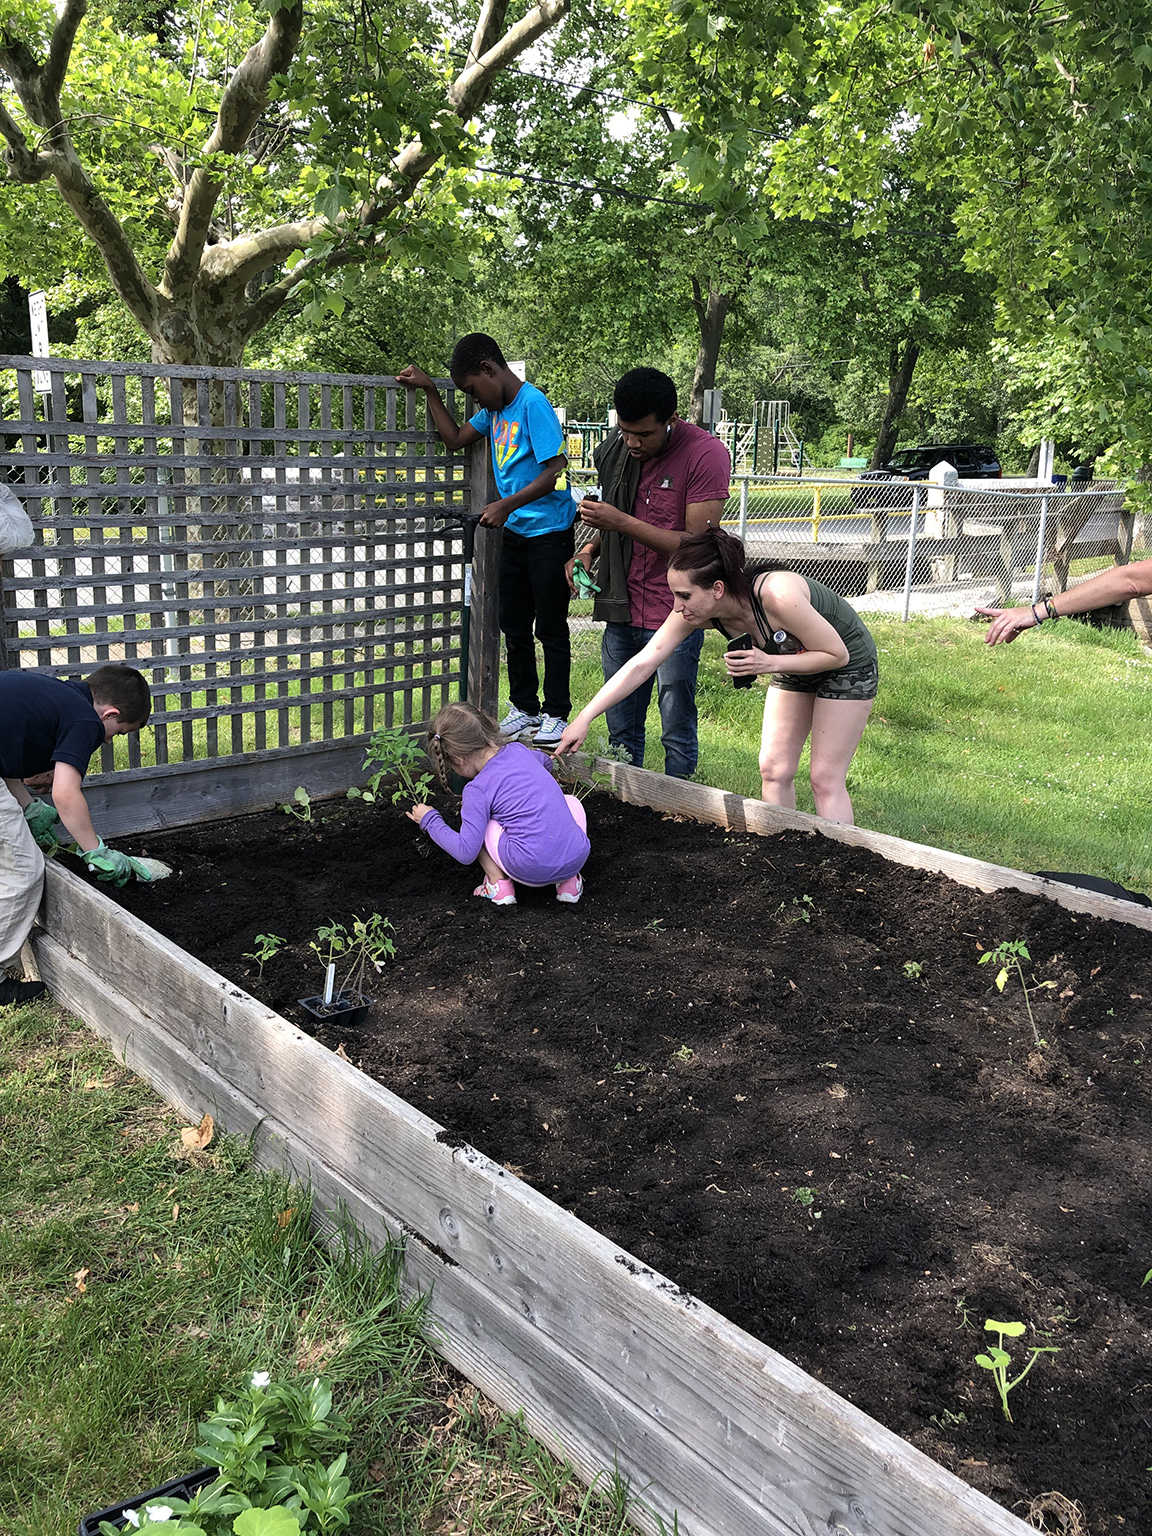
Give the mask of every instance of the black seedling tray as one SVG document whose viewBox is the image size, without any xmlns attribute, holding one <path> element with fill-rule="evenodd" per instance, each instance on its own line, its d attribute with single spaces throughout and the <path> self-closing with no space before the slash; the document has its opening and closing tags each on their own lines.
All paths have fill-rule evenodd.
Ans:
<svg viewBox="0 0 1152 1536">
<path fill-rule="evenodd" d="M 101 1521 L 108 1521 L 123 1529 L 128 1527 L 126 1515 L 129 1510 L 134 1511 L 149 1503 L 164 1501 L 165 1497 L 173 1497 L 188 1501 L 202 1488 L 214 1481 L 219 1475 L 218 1468 L 204 1468 L 179 1477 L 145 1493 L 137 1495 L 81 1519 L 79 1526 L 79 1536 L 99 1536 Z"/>
</svg>

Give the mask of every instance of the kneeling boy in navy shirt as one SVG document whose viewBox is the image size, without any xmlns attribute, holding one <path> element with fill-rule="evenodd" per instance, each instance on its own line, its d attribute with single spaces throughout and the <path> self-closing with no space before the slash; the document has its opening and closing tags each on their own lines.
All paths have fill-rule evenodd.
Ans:
<svg viewBox="0 0 1152 1536">
<path fill-rule="evenodd" d="M 28 1000 L 45 992 L 43 983 L 7 979 L 2 973 L 16 965 L 41 901 L 44 876 L 44 849 L 52 851 L 70 841 L 98 879 L 121 885 L 131 878 L 155 878 L 149 867 L 106 845 L 95 832 L 81 785 L 93 752 L 115 736 L 139 730 L 147 721 L 151 707 L 150 691 L 143 675 L 131 667 L 112 665 L 99 668 L 83 682 L 66 681 L 28 668 L 0 672 L 0 873 L 0 1005 Z M 54 806 L 31 795 L 23 780 L 54 768 L 52 787 Z"/>
</svg>

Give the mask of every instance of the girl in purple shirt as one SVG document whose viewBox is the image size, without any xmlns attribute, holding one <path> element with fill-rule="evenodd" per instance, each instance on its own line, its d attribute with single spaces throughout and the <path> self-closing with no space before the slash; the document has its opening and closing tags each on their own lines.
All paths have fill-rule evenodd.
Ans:
<svg viewBox="0 0 1152 1536">
<path fill-rule="evenodd" d="M 500 905 L 516 904 L 514 881 L 537 887 L 555 883 L 558 902 L 578 903 L 583 889 L 581 870 L 590 852 L 584 808 L 576 797 L 564 794 L 552 775 L 549 757 L 518 742 L 504 743 L 497 722 L 468 703 L 446 705 L 433 720 L 429 751 L 442 783 L 448 788 L 450 770 L 469 780 L 463 791 L 461 829 L 455 833 L 431 805 L 418 804 L 405 814 L 424 829 L 438 845 L 464 865 L 479 859 L 486 879 L 472 893 Z"/>
</svg>

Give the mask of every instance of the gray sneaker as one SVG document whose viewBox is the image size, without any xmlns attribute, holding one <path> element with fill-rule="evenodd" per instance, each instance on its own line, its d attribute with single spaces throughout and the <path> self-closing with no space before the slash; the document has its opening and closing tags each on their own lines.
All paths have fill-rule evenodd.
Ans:
<svg viewBox="0 0 1152 1536">
<path fill-rule="evenodd" d="M 511 705 L 509 712 L 499 723 L 499 728 L 502 735 L 514 737 L 528 730 L 540 727 L 543 719 L 540 715 L 532 715 Z"/>
<path fill-rule="evenodd" d="M 544 714 L 539 728 L 532 739 L 535 746 L 551 746 L 559 743 L 567 727 L 567 720 Z"/>
</svg>

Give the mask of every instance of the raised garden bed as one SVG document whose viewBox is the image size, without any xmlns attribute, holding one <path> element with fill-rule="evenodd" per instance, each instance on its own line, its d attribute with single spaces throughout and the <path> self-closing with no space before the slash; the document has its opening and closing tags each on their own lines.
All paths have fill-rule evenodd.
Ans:
<svg viewBox="0 0 1152 1536">
<path fill-rule="evenodd" d="M 122 1040 L 191 1112 L 214 1102 L 226 1124 L 284 1135 L 298 1164 L 341 1170 L 332 1187 L 368 1225 L 385 1210 L 457 1262 L 411 1244 L 417 1280 L 433 1277 L 457 1364 L 519 1400 L 571 1455 L 573 1417 L 583 1436 L 575 1459 L 591 1472 L 618 1457 L 657 1509 L 696 1529 L 878 1533 L 1010 1532 L 1020 1525 L 689 1297 L 699 1297 L 1009 1508 L 1056 1488 L 1086 1505 L 1091 1533 L 1148 1529 L 1147 1306 L 1150 1106 L 1142 1085 L 1152 1019 L 1152 952 L 1141 928 L 1090 919 L 1085 909 L 1148 916 L 1080 893 L 1058 892 L 1079 914 L 1036 894 L 983 894 L 884 860 L 861 843 L 989 885 L 1043 883 L 845 828 L 846 845 L 793 832 L 766 842 L 747 829 L 813 821 L 629 770 L 616 777 L 648 798 L 726 818 L 728 832 L 595 798 L 589 805 L 593 851 L 584 903 L 560 908 L 542 891 L 503 911 L 472 900 L 469 877 L 390 810 L 328 806 L 308 825 L 273 814 L 142 839 L 181 871 L 163 886 L 117 898 L 239 984 L 229 988 L 76 881 L 54 871 L 43 962 L 86 1016 Z M 293 1000 L 316 989 L 307 942 L 321 922 L 376 910 L 393 921 L 398 953 L 364 1027 L 324 1040 L 447 1128 L 448 1138 L 242 993 L 241 986 L 298 1019 Z M 1013 1397 L 1014 1425 L 1002 1421 L 987 1375 L 973 1364 L 986 1315 L 1027 1321 L 1030 1341 L 1058 1346 Z M 1033 998 L 1046 1048 L 1036 1049 L 1016 984 L 997 994 L 977 946 L 1027 937 L 1037 978 L 1058 984 Z M 165 987 L 124 1022 L 82 969 L 87 961 L 119 987 L 159 951 Z M 291 940 L 260 981 L 242 952 L 269 930 Z M 496 1206 L 478 1185 L 517 1208 L 515 1253 L 492 1248 Z M 490 1284 L 522 1330 L 503 1339 L 476 1297 Z M 169 1044 L 144 1017 L 162 1006 Z M 605 1235 L 605 1243 L 549 1202 L 556 1201 Z M 502 1175 L 506 1163 L 550 1199 Z M 371 1107 L 394 1118 L 374 1133 Z"/>
</svg>

